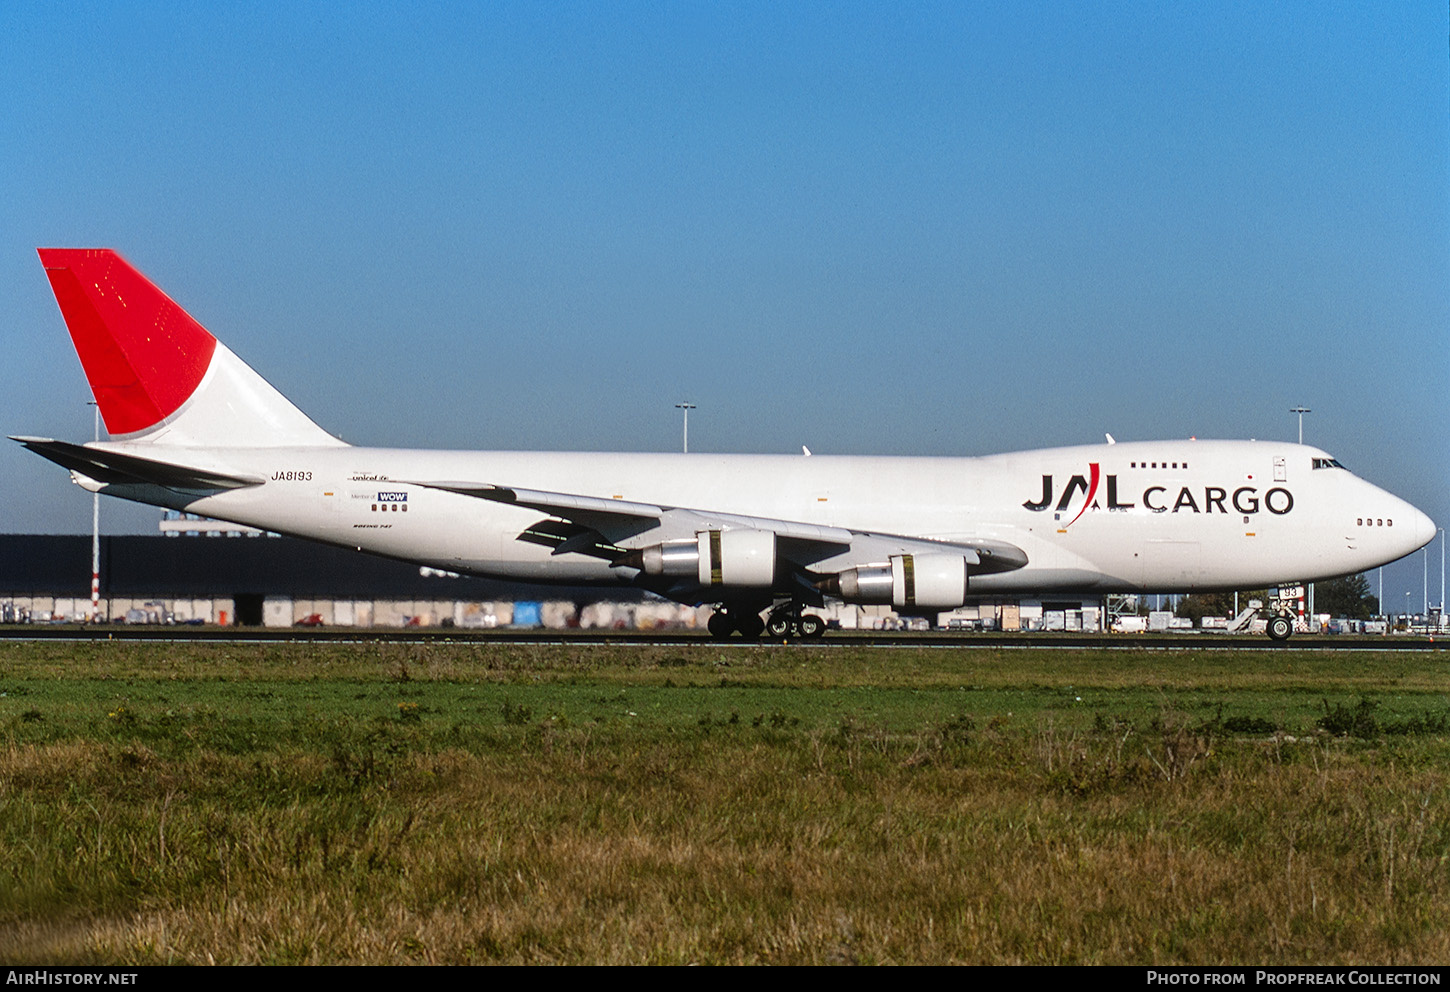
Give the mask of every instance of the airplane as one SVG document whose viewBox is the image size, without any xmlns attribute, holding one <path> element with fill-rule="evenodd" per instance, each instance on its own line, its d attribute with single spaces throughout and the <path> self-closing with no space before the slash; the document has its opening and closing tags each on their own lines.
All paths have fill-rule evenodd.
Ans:
<svg viewBox="0 0 1450 992">
<path fill-rule="evenodd" d="M 26 435 L 12 439 L 64 468 L 87 490 L 460 573 L 536 583 L 629 586 L 714 610 L 706 626 L 714 637 L 821 637 L 826 621 L 807 610 L 830 601 L 888 605 L 903 615 L 931 615 L 986 598 L 1247 589 L 1351 575 L 1396 560 L 1428 544 L 1437 530 L 1426 513 L 1351 473 L 1326 451 L 1307 445 L 1266 441 L 1186 440 L 1115 442 L 976 457 L 900 457 L 418 450 L 351 446 L 316 424 L 112 249 L 46 248 L 37 250 L 111 439 L 80 444 Z M 1269 619 L 1268 635 L 1282 641 L 1294 629 L 1282 613 Z"/>
</svg>

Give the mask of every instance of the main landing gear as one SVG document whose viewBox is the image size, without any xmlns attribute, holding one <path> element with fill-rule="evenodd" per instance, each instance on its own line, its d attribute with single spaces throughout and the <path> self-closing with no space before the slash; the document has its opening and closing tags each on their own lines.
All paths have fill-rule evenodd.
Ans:
<svg viewBox="0 0 1450 992">
<path fill-rule="evenodd" d="M 762 620 L 758 611 L 752 612 L 749 606 L 721 606 L 710 618 L 706 626 L 713 637 L 724 640 L 737 631 L 747 640 L 759 639 L 763 634 L 772 639 L 817 639 L 824 636 L 827 623 L 820 616 L 802 613 L 802 605 L 788 601 L 773 608 L 766 619 Z"/>
<path fill-rule="evenodd" d="M 750 612 L 748 608 L 729 608 L 721 606 L 712 614 L 707 624 L 707 628 L 714 639 L 723 640 L 729 638 L 731 634 L 738 631 L 746 640 L 757 640 L 764 631 L 766 624 L 757 613 Z"/>
<path fill-rule="evenodd" d="M 773 638 L 787 638 L 816 639 L 824 636 L 826 625 L 824 619 L 816 615 L 803 613 L 800 603 L 789 602 L 775 607 L 768 616 L 765 625 L 766 633 Z"/>
</svg>

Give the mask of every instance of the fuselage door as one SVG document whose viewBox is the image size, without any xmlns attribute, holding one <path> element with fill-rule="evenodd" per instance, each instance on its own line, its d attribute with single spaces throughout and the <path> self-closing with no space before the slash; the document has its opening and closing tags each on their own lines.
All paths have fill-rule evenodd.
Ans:
<svg viewBox="0 0 1450 992">
<path fill-rule="evenodd" d="M 1286 482 L 1286 458 L 1282 456 L 1274 456 L 1274 480 L 1277 482 Z"/>
</svg>

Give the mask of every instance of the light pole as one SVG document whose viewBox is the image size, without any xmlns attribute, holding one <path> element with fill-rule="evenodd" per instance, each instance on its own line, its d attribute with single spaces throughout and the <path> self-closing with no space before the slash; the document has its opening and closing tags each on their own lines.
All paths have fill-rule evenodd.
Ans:
<svg viewBox="0 0 1450 992">
<path fill-rule="evenodd" d="M 1313 411 L 1308 408 L 1298 406 L 1289 410 L 1289 412 L 1294 413 L 1298 415 L 1298 443 L 1303 445 L 1303 415 Z"/>
<path fill-rule="evenodd" d="M 688 454 L 688 417 L 689 411 L 696 408 L 696 404 L 685 402 L 675 404 L 675 408 L 683 410 L 683 453 Z"/>
<path fill-rule="evenodd" d="M 1303 445 L 1303 415 L 1313 411 L 1309 409 L 1301 406 L 1297 406 L 1289 411 L 1298 415 L 1298 444 Z M 1312 582 L 1307 584 L 1307 591 L 1309 611 L 1312 617 L 1315 608 L 1314 603 L 1314 585 Z"/>
<path fill-rule="evenodd" d="M 90 622 L 94 623 L 99 622 L 99 490 L 93 493 L 92 569 Z M 99 406 L 97 401 L 88 401 L 88 405 L 94 406 L 94 423 L 93 440 L 99 442 Z"/>
<path fill-rule="evenodd" d="M 1445 588 L 1446 584 L 1445 579 L 1446 572 L 1445 565 L 1446 560 L 1445 549 L 1445 528 L 1438 528 L 1441 539 L 1441 595 L 1440 606 L 1442 618 L 1442 624 L 1445 611 Z"/>
</svg>

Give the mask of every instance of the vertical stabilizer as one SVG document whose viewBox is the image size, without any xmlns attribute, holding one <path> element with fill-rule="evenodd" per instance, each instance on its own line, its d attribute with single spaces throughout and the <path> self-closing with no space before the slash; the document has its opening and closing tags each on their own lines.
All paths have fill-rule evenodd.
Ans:
<svg viewBox="0 0 1450 992">
<path fill-rule="evenodd" d="M 239 446 L 338 445 L 342 443 L 322 430 L 119 254 L 109 249 L 50 249 L 38 251 L 109 434 L 117 438 L 188 446 Z"/>
</svg>

